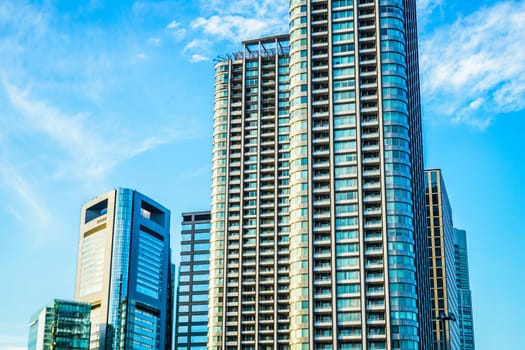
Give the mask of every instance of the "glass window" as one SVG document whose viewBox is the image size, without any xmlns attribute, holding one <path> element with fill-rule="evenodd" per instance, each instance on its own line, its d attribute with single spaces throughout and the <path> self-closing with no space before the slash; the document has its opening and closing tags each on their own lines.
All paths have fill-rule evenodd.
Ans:
<svg viewBox="0 0 525 350">
<path fill-rule="evenodd" d="M 207 322 L 208 320 L 208 315 L 206 314 L 204 315 L 192 315 L 192 322 Z"/>
<path fill-rule="evenodd" d="M 208 281 L 209 279 L 209 275 L 207 274 L 194 274 L 193 277 L 193 281 Z"/>
<path fill-rule="evenodd" d="M 210 249 L 210 243 L 195 243 L 194 246 L 194 250 L 197 251 L 209 251 Z"/>
<path fill-rule="evenodd" d="M 199 233 L 195 233 L 194 238 L 196 240 L 210 240 L 210 233 L 208 232 L 197 232 Z"/>
<path fill-rule="evenodd" d="M 194 261 L 209 261 L 210 257 L 209 253 L 205 254 L 195 254 L 194 257 Z"/>
<path fill-rule="evenodd" d="M 195 226 L 195 230 L 202 230 L 206 229 L 209 230 L 211 228 L 211 224 L 209 223 L 196 223 Z"/>
<path fill-rule="evenodd" d="M 196 264 L 194 265 L 193 266 L 193 271 L 199 272 L 200 271 L 209 271 L 209 264 Z"/>
<path fill-rule="evenodd" d="M 191 332 L 194 333 L 198 333 L 207 332 L 207 325 L 193 325 L 195 326 L 191 326 Z"/>
<path fill-rule="evenodd" d="M 208 299 L 208 295 L 207 293 L 205 294 L 193 294 L 192 297 L 192 302 L 207 301 Z"/>
</svg>

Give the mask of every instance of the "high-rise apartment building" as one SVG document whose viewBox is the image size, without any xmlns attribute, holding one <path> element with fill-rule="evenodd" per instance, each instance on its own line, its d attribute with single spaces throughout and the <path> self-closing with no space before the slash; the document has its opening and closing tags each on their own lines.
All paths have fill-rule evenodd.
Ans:
<svg viewBox="0 0 525 350">
<path fill-rule="evenodd" d="M 456 274 L 457 294 L 458 305 L 457 314 L 457 319 L 459 330 L 460 350 L 475 350 L 473 320 L 472 303 L 469 274 L 466 231 L 464 230 L 454 228 L 455 267 Z"/>
<path fill-rule="evenodd" d="M 217 64 L 216 71 L 212 193 L 209 345 L 209 349 L 288 349 L 289 311 L 289 195 L 290 188 L 289 179 L 289 72 L 288 35 L 282 35 L 244 42 L 244 50 Z"/>
<path fill-rule="evenodd" d="M 91 305 L 88 303 L 70 301 L 55 299 L 48 304 L 32 316 L 29 327 L 28 350 L 68 349 L 73 350 L 88 350 L 90 339 L 90 315 Z"/>
<path fill-rule="evenodd" d="M 171 349 L 172 317 L 171 278 L 169 218 L 171 213 L 160 204 L 134 190 L 119 188 L 103 195 L 85 204 L 81 210 L 80 235 L 78 255 L 75 299 L 91 303 L 91 340 L 90 349 Z"/>
<path fill-rule="evenodd" d="M 441 170 L 437 169 L 430 169 L 425 171 L 428 238 L 432 297 L 433 325 L 435 344 L 436 348 L 440 350 L 448 349 L 453 350 L 459 349 L 459 337 L 458 326 L 456 321 L 458 306 L 456 280 L 456 272 L 454 242 L 454 233 L 451 209 Z M 443 317 L 452 319 L 447 320 Z"/>
<path fill-rule="evenodd" d="M 210 349 L 433 349 L 431 322 L 430 284 L 426 227 L 416 28 L 415 1 L 384 0 L 334 1 L 297 0 L 290 2 L 290 35 L 245 41 L 243 52 L 227 57 L 216 65 L 213 166 L 209 343 Z"/>
<path fill-rule="evenodd" d="M 207 350 L 208 316 L 208 306 L 210 245 L 210 212 L 205 210 L 200 212 L 187 212 L 182 214 L 181 251 L 181 259 L 179 268 L 175 318 L 175 350 Z"/>
</svg>

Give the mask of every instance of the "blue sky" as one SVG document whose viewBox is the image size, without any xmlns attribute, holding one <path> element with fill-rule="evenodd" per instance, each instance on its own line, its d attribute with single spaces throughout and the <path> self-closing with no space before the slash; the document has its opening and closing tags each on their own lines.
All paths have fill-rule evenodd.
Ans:
<svg viewBox="0 0 525 350">
<path fill-rule="evenodd" d="M 0 350 L 25 349 L 29 316 L 52 298 L 73 298 L 79 214 L 81 204 L 117 186 L 135 188 L 172 209 L 172 241 L 176 247 L 181 211 L 208 209 L 210 199 L 211 135 L 214 78 L 213 57 L 240 49 L 239 40 L 287 31 L 287 0 L 282 0 L 66 1 L 46 1 L 2 0 L 0 8 Z M 467 230 L 474 306 L 476 344 L 478 350 L 509 349 L 520 343 L 525 305 L 520 301 L 525 293 L 525 266 L 522 250 L 525 245 L 525 185 L 523 130 L 525 126 L 525 1 L 465 0 L 420 0 L 418 6 L 426 167 L 442 167 L 453 209 L 455 226 Z"/>
</svg>

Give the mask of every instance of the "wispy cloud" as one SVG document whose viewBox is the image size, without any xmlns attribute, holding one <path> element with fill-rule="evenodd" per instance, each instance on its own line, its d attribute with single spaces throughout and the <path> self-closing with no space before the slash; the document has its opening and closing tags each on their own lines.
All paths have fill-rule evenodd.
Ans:
<svg viewBox="0 0 525 350">
<path fill-rule="evenodd" d="M 423 99 L 427 114 L 442 115 L 451 118 L 455 122 L 467 123 L 482 128 L 487 127 L 496 115 L 525 109 L 525 46 L 522 39 L 525 28 L 525 1 L 506 1 L 482 8 L 450 25 L 440 28 L 423 38 L 421 45 L 421 66 Z"/>
<path fill-rule="evenodd" d="M 153 46 L 158 47 L 160 46 L 162 41 L 161 38 L 157 37 L 152 37 L 147 40 L 147 43 Z"/>
<path fill-rule="evenodd" d="M 201 5 L 203 12 L 209 13 L 209 15 L 199 17 L 192 22 L 191 26 L 193 30 L 198 30 L 209 37 L 236 42 L 246 39 L 271 34 L 279 34 L 287 30 L 288 24 L 288 5 L 286 1 L 274 0 L 253 1 L 243 0 L 225 1 L 227 0 L 201 1 Z"/>
<path fill-rule="evenodd" d="M 166 26 L 166 30 L 177 40 L 181 40 L 185 37 L 186 33 L 186 29 L 182 26 L 180 22 L 173 20 Z"/>
<path fill-rule="evenodd" d="M 444 2 L 444 0 L 418 0 L 417 3 L 418 19 L 420 23 L 422 22 L 423 24 L 427 22 L 428 16 L 436 9 L 442 6 Z"/>
<path fill-rule="evenodd" d="M 37 9 L 33 7 L 25 1 L 15 1 L 5 0 L 0 3 L 0 25 L 5 28 L 14 29 L 18 33 L 30 30 L 31 31 L 42 34 L 47 30 L 49 17 L 49 13 L 43 8 Z"/>
<path fill-rule="evenodd" d="M 104 130 L 108 130 L 100 120 L 87 113 L 68 113 L 50 104 L 32 97 L 29 90 L 23 90 L 5 80 L 3 86 L 9 101 L 14 110 L 22 117 L 22 121 L 27 128 L 47 138 L 59 147 L 60 152 L 58 156 L 62 159 L 52 175 L 56 177 L 74 177 L 92 180 L 99 179 L 118 164 L 139 154 L 146 152 L 159 145 L 175 142 L 178 136 L 174 130 L 167 130 L 157 135 L 144 138 L 139 138 L 125 134 L 117 135 L 112 131 L 104 132 Z"/>
<path fill-rule="evenodd" d="M 2 203 L 3 208 L 20 223 L 25 226 L 29 225 L 33 228 L 28 232 L 33 232 L 37 243 L 45 239 L 49 240 L 56 236 L 56 232 L 48 232 L 50 227 L 56 227 L 52 214 L 45 204 L 45 202 L 41 197 L 35 179 L 23 175 L 21 170 L 3 157 L 0 161 L 0 191 L 9 195 L 10 200 Z"/>
<path fill-rule="evenodd" d="M 212 44 L 210 40 L 204 39 L 195 39 L 185 44 L 183 51 L 184 54 L 189 57 L 190 62 L 194 63 L 211 60 L 209 57 L 210 53 Z"/>
</svg>

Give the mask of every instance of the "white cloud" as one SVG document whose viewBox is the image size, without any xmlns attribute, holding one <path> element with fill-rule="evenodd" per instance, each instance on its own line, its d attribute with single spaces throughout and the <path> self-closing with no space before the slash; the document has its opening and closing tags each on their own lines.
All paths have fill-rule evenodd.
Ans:
<svg viewBox="0 0 525 350">
<path fill-rule="evenodd" d="M 227 1 L 225 0 L 216 0 L 200 3 L 204 12 L 209 12 L 210 16 L 202 16 L 194 20 L 191 25 L 192 29 L 201 31 L 208 36 L 232 41 L 236 43 L 243 40 L 271 34 L 280 34 L 287 31 L 288 27 L 288 5 L 286 1 L 278 0 L 251 1 L 245 0 Z"/>
<path fill-rule="evenodd" d="M 184 50 L 186 52 L 190 50 L 194 50 L 196 49 L 203 50 L 207 50 L 211 44 L 210 40 L 194 39 L 185 45 Z"/>
<path fill-rule="evenodd" d="M 418 20 L 419 22 L 424 24 L 427 20 L 429 15 L 436 9 L 442 6 L 444 2 L 444 0 L 418 0 L 417 3 Z"/>
<path fill-rule="evenodd" d="M 450 25 L 439 28 L 421 40 L 421 68 L 423 101 L 427 111 L 436 115 L 440 114 L 450 117 L 453 121 L 467 123 L 483 128 L 487 127 L 497 114 L 521 110 L 525 108 L 525 46 L 522 39 L 525 32 L 525 1 L 506 1 L 490 7 L 484 7 Z"/>
<path fill-rule="evenodd" d="M 207 61 L 210 60 L 209 56 L 210 49 L 212 44 L 209 40 L 203 39 L 194 39 L 185 45 L 183 51 L 184 54 L 189 57 L 190 62 L 195 63 L 203 61 Z"/>
<path fill-rule="evenodd" d="M 166 26 L 166 30 L 178 41 L 183 39 L 185 37 L 186 33 L 186 29 L 182 27 L 181 23 L 177 22 L 178 21 L 173 20 Z"/>
<path fill-rule="evenodd" d="M 180 26 L 180 22 L 179 24 L 177 21 L 173 21 L 171 22 L 167 25 L 167 29 L 175 29 Z"/>
<path fill-rule="evenodd" d="M 198 54 L 192 54 L 190 58 L 190 62 L 195 63 L 201 62 L 204 61 L 209 61 L 210 59 L 209 57 Z"/>
</svg>

